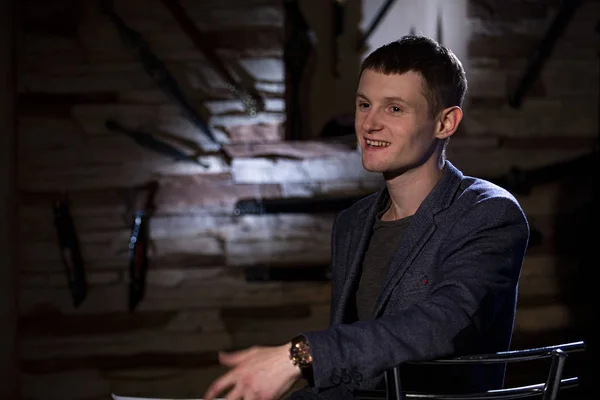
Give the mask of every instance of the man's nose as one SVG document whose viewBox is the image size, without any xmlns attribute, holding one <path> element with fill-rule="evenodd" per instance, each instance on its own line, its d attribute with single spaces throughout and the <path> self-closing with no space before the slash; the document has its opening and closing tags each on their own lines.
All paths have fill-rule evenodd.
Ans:
<svg viewBox="0 0 600 400">
<path fill-rule="evenodd" d="M 378 130 L 381 128 L 381 124 L 379 121 L 378 115 L 376 110 L 371 110 L 365 117 L 362 124 L 362 128 L 366 131 L 369 132 Z"/>
</svg>

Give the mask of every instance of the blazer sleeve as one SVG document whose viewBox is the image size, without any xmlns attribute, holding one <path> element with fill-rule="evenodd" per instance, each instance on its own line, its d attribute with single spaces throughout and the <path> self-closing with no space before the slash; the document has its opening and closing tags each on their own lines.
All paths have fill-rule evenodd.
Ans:
<svg viewBox="0 0 600 400">
<path fill-rule="evenodd" d="M 433 283 L 430 293 L 426 299 L 407 308 L 383 316 L 377 319 L 330 326 L 328 329 L 304 333 L 309 343 L 313 357 L 314 385 L 316 391 L 340 385 L 340 371 L 358 371 L 364 380 L 379 376 L 387 369 L 407 361 L 416 361 L 440 358 L 456 353 L 455 340 L 462 332 L 471 329 L 485 330 L 474 322 L 478 314 L 487 313 L 485 320 L 492 320 L 499 304 L 508 296 L 514 293 L 518 280 L 529 236 L 529 227 L 526 219 L 516 200 L 506 197 L 492 197 L 477 201 L 450 228 L 440 265 L 436 266 L 436 273 L 440 279 Z"/>
<path fill-rule="evenodd" d="M 338 264 L 338 254 L 340 247 L 336 242 L 337 238 L 336 231 L 337 233 L 340 225 L 339 222 L 344 212 L 343 211 L 335 217 L 332 228 L 331 237 L 331 258 L 330 262 L 331 284 L 331 298 L 329 323 L 332 324 L 334 317 L 335 310 L 337 309 L 337 304 L 339 297 L 338 293 L 340 280 L 339 276 L 345 272 L 332 267 Z"/>
</svg>

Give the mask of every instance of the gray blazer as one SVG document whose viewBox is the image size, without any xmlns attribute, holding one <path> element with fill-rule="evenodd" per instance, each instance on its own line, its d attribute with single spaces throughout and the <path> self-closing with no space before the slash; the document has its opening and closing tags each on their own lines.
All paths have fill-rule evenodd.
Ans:
<svg viewBox="0 0 600 400">
<path fill-rule="evenodd" d="M 374 319 L 357 322 L 354 298 L 362 264 L 377 213 L 388 201 L 389 195 L 386 188 L 359 201 L 339 214 L 334 223 L 332 235 L 332 295 L 330 327 L 326 330 L 305 332 L 313 355 L 314 386 L 310 390 L 313 395 L 322 393 L 323 397 L 342 398 L 355 389 L 374 388 L 380 384 L 385 370 L 400 364 L 405 365 L 402 375 L 404 388 L 408 390 L 466 392 L 502 387 L 504 378 L 504 366 L 488 366 L 466 369 L 439 367 L 438 372 L 403 363 L 466 354 L 494 352 L 509 349 L 513 329 L 518 281 L 529 237 L 529 225 L 517 200 L 507 191 L 489 182 L 464 175 L 447 160 L 442 176 L 412 218 L 392 258 L 387 278 L 377 303 Z"/>
</svg>

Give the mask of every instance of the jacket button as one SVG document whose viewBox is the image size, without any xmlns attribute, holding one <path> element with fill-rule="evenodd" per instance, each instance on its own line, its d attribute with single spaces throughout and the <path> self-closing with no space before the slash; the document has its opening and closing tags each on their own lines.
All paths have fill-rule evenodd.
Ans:
<svg viewBox="0 0 600 400">
<path fill-rule="evenodd" d="M 351 375 L 353 380 L 358 383 L 360 384 L 363 380 L 363 375 L 355 368 L 354 367 L 351 371 Z"/>
<path fill-rule="evenodd" d="M 341 377 L 334 369 L 334 371 L 331 376 L 331 380 L 334 385 L 339 385 L 341 382 Z"/>
<path fill-rule="evenodd" d="M 351 377 L 346 369 L 342 369 L 342 382 L 347 385 L 348 384 L 351 382 Z"/>
</svg>

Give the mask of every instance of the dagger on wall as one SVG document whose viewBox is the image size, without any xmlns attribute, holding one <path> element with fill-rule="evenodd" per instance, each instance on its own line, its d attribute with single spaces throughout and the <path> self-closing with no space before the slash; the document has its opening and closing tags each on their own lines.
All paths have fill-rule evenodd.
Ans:
<svg viewBox="0 0 600 400">
<path fill-rule="evenodd" d="M 131 48 L 140 60 L 146 72 L 157 84 L 180 108 L 182 112 L 200 131 L 211 142 L 211 147 L 216 147 L 217 151 L 221 146 L 210 128 L 198 111 L 189 103 L 182 89 L 174 77 L 166 67 L 164 62 L 155 55 L 140 33 L 127 26 L 125 22 L 114 10 L 112 0 L 100 0 L 100 10 L 107 15 L 119 33 L 123 42 Z"/>
<path fill-rule="evenodd" d="M 130 312 L 135 310 L 140 301 L 144 298 L 146 287 L 146 278 L 149 264 L 148 251 L 150 243 L 149 221 L 154 211 L 154 199 L 158 186 L 158 182 L 151 182 L 145 189 L 142 197 L 136 192 L 133 205 L 134 209 L 132 227 L 128 243 L 129 272 L 128 303 L 128 307 Z"/>
<path fill-rule="evenodd" d="M 181 28 L 194 45 L 204 56 L 214 69 L 226 83 L 228 90 L 241 101 L 247 113 L 251 116 L 256 116 L 258 112 L 264 110 L 264 101 L 256 89 L 249 85 L 245 85 L 240 81 L 236 81 L 205 36 L 196 26 L 194 22 L 186 12 L 185 9 L 178 0 L 161 0 L 166 9 L 170 12 Z"/>
<path fill-rule="evenodd" d="M 57 233 L 61 259 L 64 267 L 68 282 L 69 289 L 71 294 L 74 307 L 76 308 L 83 302 L 86 297 L 88 288 L 83 259 L 78 238 L 70 211 L 70 205 L 66 196 L 55 202 L 53 207 L 54 223 Z"/>
</svg>

